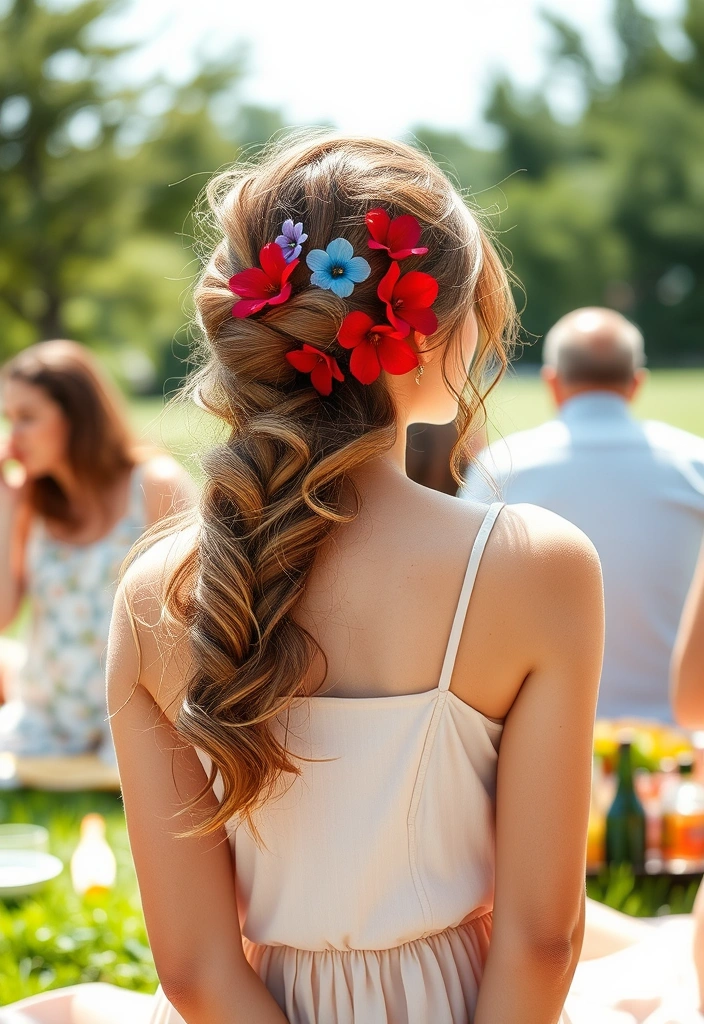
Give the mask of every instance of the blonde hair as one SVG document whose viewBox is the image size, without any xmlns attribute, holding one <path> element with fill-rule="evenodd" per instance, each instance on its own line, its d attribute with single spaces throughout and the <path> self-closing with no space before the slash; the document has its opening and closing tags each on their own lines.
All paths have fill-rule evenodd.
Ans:
<svg viewBox="0 0 704 1024">
<path fill-rule="evenodd" d="M 207 453 L 197 541 L 170 579 L 165 598 L 166 609 L 186 626 L 194 667 L 176 723 L 179 735 L 208 754 L 213 765 L 208 785 L 221 775 L 224 793 L 217 809 L 192 832 L 214 832 L 236 813 L 253 825 L 252 813 L 273 795 L 283 775 L 292 778 L 301 770 L 269 725 L 300 696 L 318 646 L 293 616 L 318 552 L 336 529 L 358 513 L 342 503 L 343 485 L 355 469 L 389 450 L 396 438 L 395 409 L 382 377 L 366 387 L 349 375 L 324 399 L 286 362 L 285 353 L 304 342 L 344 359 L 336 337 L 343 318 L 351 308 L 379 317 L 378 282 L 388 266 L 388 257 L 368 249 L 365 213 L 381 205 L 392 215 L 411 214 L 419 219 L 429 254 L 404 261 L 403 270 L 419 268 L 437 278 L 440 292 L 434 307 L 440 324 L 432 343 L 443 348 L 443 368 L 447 383 L 446 359 L 459 357 L 455 340 L 473 308 L 481 330 L 470 378 L 458 397 L 458 439 L 452 458 L 454 475 L 483 398 L 505 367 L 515 328 L 515 311 L 506 273 L 482 226 L 431 158 L 399 142 L 325 135 L 276 143 L 254 164 L 241 164 L 213 178 L 206 191 L 213 245 L 194 296 L 207 361 L 191 383 L 192 394 L 228 427 L 225 441 Z M 260 248 L 279 234 L 284 219 L 302 220 L 310 248 L 322 248 L 341 234 L 371 263 L 372 272 L 347 301 L 311 285 L 304 259 L 294 272 L 291 300 L 248 319 L 233 319 L 229 277 L 256 264 Z"/>
</svg>

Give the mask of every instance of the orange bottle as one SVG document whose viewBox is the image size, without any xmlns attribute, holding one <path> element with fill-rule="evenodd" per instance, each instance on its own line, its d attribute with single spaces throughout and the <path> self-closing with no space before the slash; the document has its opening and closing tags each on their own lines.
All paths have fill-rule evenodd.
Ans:
<svg viewBox="0 0 704 1024">
<path fill-rule="evenodd" d="M 693 777 L 693 756 L 683 754 L 678 758 L 679 778 L 665 788 L 663 795 L 662 846 L 663 859 L 672 869 L 681 870 L 704 864 L 704 786 Z"/>
<path fill-rule="evenodd" d="M 92 895 L 101 894 L 109 890 L 114 885 L 116 874 L 116 862 L 114 854 L 105 837 L 105 822 L 102 816 L 92 812 L 83 818 L 80 829 L 80 840 L 71 858 L 70 867 L 74 890 L 81 895 Z"/>
</svg>

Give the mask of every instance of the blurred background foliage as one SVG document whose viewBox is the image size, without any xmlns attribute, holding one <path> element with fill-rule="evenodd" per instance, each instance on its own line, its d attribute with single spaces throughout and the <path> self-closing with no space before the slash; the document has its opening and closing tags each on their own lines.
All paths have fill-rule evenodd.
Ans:
<svg viewBox="0 0 704 1024">
<path fill-rule="evenodd" d="M 197 268 L 191 249 L 193 203 L 210 174 L 285 126 L 280 111 L 243 105 L 237 92 L 246 70 L 241 49 L 215 62 L 203 59 L 195 76 L 177 87 L 156 76 L 138 87 L 124 88 L 113 70 L 130 46 L 105 46 L 95 28 L 121 7 L 119 0 L 85 0 L 68 9 L 45 6 L 37 0 L 6 0 L 0 7 L 0 359 L 41 338 L 68 336 L 95 346 L 132 390 L 158 393 L 184 371 L 188 340 L 189 290 Z M 484 113 L 496 143 L 492 149 L 478 148 L 468 136 L 417 126 L 413 133 L 485 211 L 528 295 L 523 317 L 528 339 L 539 338 L 560 315 L 578 305 L 603 304 L 616 307 L 644 327 L 651 365 L 688 365 L 702 359 L 699 333 L 704 303 L 704 0 L 688 0 L 676 54 L 661 41 L 658 24 L 629 0 L 614 0 L 612 20 L 622 53 L 621 76 L 607 82 L 598 73 L 578 32 L 566 21 L 546 12 L 552 40 L 548 77 L 534 93 L 518 92 L 508 76 L 495 80 Z M 546 96 L 579 96 L 578 111 L 566 120 Z M 524 361 L 538 359 L 539 344 L 526 348 Z"/>
</svg>

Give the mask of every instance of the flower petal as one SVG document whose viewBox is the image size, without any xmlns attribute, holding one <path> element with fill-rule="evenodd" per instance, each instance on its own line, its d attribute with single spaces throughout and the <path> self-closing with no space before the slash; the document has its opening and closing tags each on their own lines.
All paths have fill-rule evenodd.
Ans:
<svg viewBox="0 0 704 1024">
<path fill-rule="evenodd" d="M 383 302 L 390 303 L 393 295 L 394 288 L 399 278 L 401 272 L 398 263 L 393 262 L 379 284 L 377 290 L 378 298 Z"/>
<path fill-rule="evenodd" d="M 374 324 L 374 320 L 365 313 L 361 311 L 353 311 L 348 314 L 343 321 L 340 327 L 337 338 L 340 345 L 344 348 L 354 348 L 365 340 L 370 329 Z"/>
<path fill-rule="evenodd" d="M 408 323 L 416 330 L 420 333 L 426 336 L 430 336 L 437 331 L 438 325 L 437 317 L 433 310 L 425 308 L 403 308 L 403 316 Z"/>
<path fill-rule="evenodd" d="M 266 299 L 256 299 L 242 298 L 232 308 L 232 316 L 235 318 L 245 318 L 261 310 L 267 303 Z"/>
<path fill-rule="evenodd" d="M 311 285 L 328 290 L 332 289 L 334 279 L 328 271 L 324 270 L 314 272 L 311 276 L 310 281 Z"/>
<path fill-rule="evenodd" d="M 330 364 L 333 377 L 340 382 L 344 381 L 344 375 L 337 361 L 334 357 L 330 357 Z"/>
<path fill-rule="evenodd" d="M 341 276 L 335 277 L 331 276 L 330 279 L 331 283 L 328 287 L 336 296 L 343 298 L 349 297 L 352 293 L 354 289 L 354 283 L 346 276 Z"/>
<path fill-rule="evenodd" d="M 367 260 L 362 257 L 353 257 L 347 263 L 345 270 L 345 277 L 355 283 L 359 283 L 367 279 L 371 272 L 371 267 Z"/>
<path fill-rule="evenodd" d="M 387 304 L 386 310 L 387 312 L 387 318 L 393 327 L 395 334 L 402 338 L 406 338 L 410 332 L 411 328 L 410 324 L 395 313 L 391 305 Z"/>
<path fill-rule="evenodd" d="M 367 212 L 365 219 L 365 223 L 372 237 L 369 242 L 370 247 L 375 248 L 385 248 L 390 219 L 388 212 L 382 208 L 375 208 Z M 372 240 L 377 243 L 372 246 Z"/>
<path fill-rule="evenodd" d="M 283 235 L 290 241 L 296 241 L 296 238 L 294 224 L 292 219 L 288 218 L 283 223 L 281 230 Z"/>
<path fill-rule="evenodd" d="M 353 350 L 350 360 L 350 372 L 361 384 L 372 384 L 378 377 L 381 370 L 375 346 L 365 341 Z"/>
<path fill-rule="evenodd" d="M 232 292 L 242 298 L 254 299 L 261 298 L 267 298 L 270 293 L 271 282 L 265 273 L 260 268 L 249 268 L 234 275 L 229 279 L 228 286 Z"/>
<path fill-rule="evenodd" d="M 404 307 L 400 315 L 404 315 L 406 306 L 410 308 L 429 307 L 436 299 L 438 292 L 438 282 L 430 275 L 416 271 L 410 271 L 402 276 L 394 288 L 393 299 L 402 299 Z"/>
<path fill-rule="evenodd" d="M 390 252 L 401 250 L 410 250 L 419 243 L 421 232 L 421 227 L 417 219 L 411 215 L 403 215 L 396 218 L 391 222 L 387 235 L 387 242 Z"/>
<path fill-rule="evenodd" d="M 280 278 L 280 285 L 284 285 L 288 280 L 295 269 L 298 266 L 299 262 L 296 258 L 287 261 Z"/>
<path fill-rule="evenodd" d="M 332 264 L 342 266 L 352 258 L 354 250 L 350 242 L 346 239 L 342 237 L 335 238 L 327 245 L 326 250 Z"/>
<path fill-rule="evenodd" d="M 318 354 L 312 353 L 301 350 L 293 350 L 285 354 L 285 358 L 294 368 L 300 372 L 309 373 L 314 369 L 318 362 Z"/>
<path fill-rule="evenodd" d="M 278 285 L 281 281 L 281 277 L 286 265 L 281 247 L 274 242 L 266 244 L 260 251 L 260 262 L 262 269 L 272 282 Z"/>
<path fill-rule="evenodd" d="M 284 254 L 284 258 L 287 264 L 291 264 L 295 259 L 298 263 L 297 258 L 301 252 L 301 246 L 287 241 L 285 246 L 281 247 Z M 277 238 L 277 244 L 279 244 Z"/>
<path fill-rule="evenodd" d="M 306 257 L 306 265 L 313 271 L 321 272 L 325 271 L 329 272 L 333 265 L 333 262 L 326 251 L 319 249 L 309 251 Z"/>
<path fill-rule="evenodd" d="M 320 394 L 326 396 L 330 394 L 332 390 L 332 372 L 330 367 L 324 359 L 320 359 L 311 373 L 311 383 Z"/>
<path fill-rule="evenodd" d="M 397 339 L 386 335 L 377 347 L 378 358 L 382 368 L 387 372 L 394 375 L 402 375 L 417 367 L 420 362 L 407 341 Z"/>
<path fill-rule="evenodd" d="M 303 222 L 297 222 L 293 227 L 293 232 L 292 237 L 295 242 L 301 243 L 307 239 L 308 235 L 303 232 Z"/>
<path fill-rule="evenodd" d="M 273 296 L 267 300 L 269 305 L 278 305 L 287 301 L 291 294 L 292 286 L 290 282 L 286 282 L 282 287 L 278 295 Z"/>
</svg>

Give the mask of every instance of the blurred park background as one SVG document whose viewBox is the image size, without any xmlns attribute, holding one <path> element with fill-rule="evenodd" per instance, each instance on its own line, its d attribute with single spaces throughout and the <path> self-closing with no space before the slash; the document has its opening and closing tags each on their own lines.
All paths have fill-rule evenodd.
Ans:
<svg viewBox="0 0 704 1024">
<path fill-rule="evenodd" d="M 321 43 L 318 2 L 311 0 L 312 47 L 302 45 L 308 29 L 304 18 L 300 40 L 287 38 L 288 22 L 278 28 L 268 47 L 290 85 L 273 105 L 251 102 L 273 88 L 247 72 L 258 65 L 235 19 L 198 4 L 211 20 L 190 47 L 172 31 L 185 18 L 186 4 L 173 4 L 171 20 L 158 20 L 158 2 L 0 0 L 0 359 L 39 339 L 65 335 L 97 348 L 130 393 L 160 397 L 174 388 L 187 367 L 191 284 L 197 268 L 191 245 L 197 231 L 194 204 L 209 175 L 292 123 L 287 104 L 303 75 L 309 89 Z M 345 104 L 359 95 L 353 126 L 395 127 L 374 111 L 381 105 L 408 117 L 405 135 L 428 149 L 485 212 L 525 290 L 516 290 L 526 333 L 517 371 L 529 370 L 540 358 L 540 338 L 557 318 L 576 305 L 603 304 L 619 309 L 643 327 L 651 368 L 685 369 L 703 365 L 704 251 L 704 0 L 650 0 L 646 9 L 629 0 L 587 6 L 600 25 L 581 31 L 587 4 L 555 4 L 541 12 L 528 0 L 504 4 L 506 57 L 492 56 L 472 79 L 457 78 L 448 54 L 446 87 L 421 43 L 420 8 L 407 6 L 419 66 L 397 90 L 420 97 L 417 104 L 390 95 L 384 72 L 340 32 L 339 84 L 320 71 L 318 110 L 311 104 L 309 120 L 335 123 L 336 96 L 341 97 L 341 128 L 351 123 Z M 439 4 L 430 47 L 465 32 L 466 63 L 473 68 L 483 47 L 500 56 L 503 39 L 482 38 L 478 15 L 450 1 Z M 516 56 L 518 16 L 530 20 L 539 52 L 527 73 Z M 430 80 L 448 104 L 437 103 L 435 122 L 422 101 Z M 524 404 L 529 421 L 542 414 L 529 387 Z M 462 106 L 455 94 L 463 82 L 473 93 Z M 676 373 L 666 379 L 671 389 L 688 378 Z M 472 123 L 453 127 L 465 110 Z M 416 106 L 427 120 L 413 119 Z"/>
<path fill-rule="evenodd" d="M 704 0 L 553 0 L 541 11 L 536 0 L 508 0 L 488 10 L 457 0 L 436 0 L 431 9 L 410 0 L 402 8 L 365 1 L 333 12 L 319 0 L 287 8 L 281 0 L 242 11 L 205 0 L 197 4 L 162 0 L 0 0 L 0 361 L 36 340 L 71 337 L 96 349 L 124 387 L 137 429 L 187 461 L 207 429 L 202 414 L 179 405 L 161 415 L 164 397 L 175 391 L 189 365 L 190 290 L 198 267 L 192 246 L 199 229 L 193 207 L 209 175 L 293 124 L 328 124 L 351 130 L 400 135 L 428 149 L 484 212 L 522 286 L 515 291 L 525 326 L 521 356 L 491 403 L 492 432 L 506 433 L 539 423 L 552 413 L 537 375 L 542 336 L 555 320 L 573 307 L 595 304 L 614 307 L 635 321 L 644 332 L 652 375 L 635 411 L 704 434 Z M 0 1004 L 51 986 L 100 979 L 151 990 L 155 983 L 118 797 L 18 792 L 0 794 L 0 821 L 40 821 L 50 826 L 53 850 L 67 859 L 85 810 L 102 810 L 118 860 L 118 883 L 111 893 L 89 902 L 74 894 L 64 873 L 42 898 L 0 903 Z M 590 893 L 634 914 L 689 909 L 694 887 L 644 888 L 626 876 L 590 881 Z"/>
</svg>

